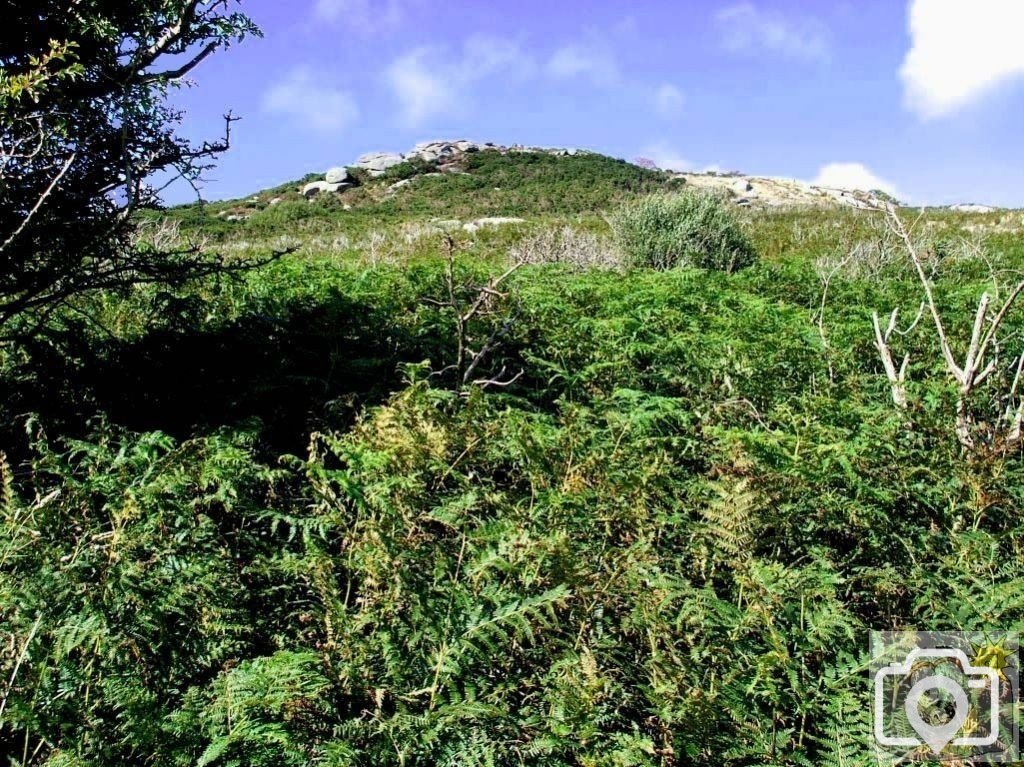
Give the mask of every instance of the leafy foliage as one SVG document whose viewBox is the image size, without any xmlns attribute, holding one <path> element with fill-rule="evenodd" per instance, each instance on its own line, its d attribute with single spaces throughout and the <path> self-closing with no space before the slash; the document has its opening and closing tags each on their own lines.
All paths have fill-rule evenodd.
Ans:
<svg viewBox="0 0 1024 767">
<path fill-rule="evenodd" d="M 196 145 L 175 134 L 181 115 L 165 101 L 169 90 L 211 53 L 258 30 L 226 1 L 203 3 L 198 0 L 141 0 L 77 3 L 73 9 L 58 0 L 4 4 L 5 27 L 0 36 L 0 265 L 4 278 L 0 292 L 0 340 L 18 333 L 12 322 L 36 324 L 69 299 L 84 292 L 119 288 L 139 282 L 175 282 L 216 271 L 221 262 L 190 247 L 159 253 L 137 251 L 132 242 L 132 215 L 137 209 L 158 205 L 160 190 L 151 185 L 154 176 L 161 173 L 195 182 L 214 156 L 227 149 L 231 117 L 222 140 Z"/>
<path fill-rule="evenodd" d="M 578 205 L 616 206 L 669 182 L 598 157 L 480 156 L 467 177 L 420 177 L 401 195 L 344 211 L 304 200 L 265 207 L 248 222 L 210 221 L 194 207 L 173 212 L 183 226 L 218 237 L 304 237 L 304 250 L 256 272 L 175 291 L 149 287 L 88 297 L 55 317 L 46 334 L 0 358 L 4 453 L 0 460 L 0 749 L 14 764 L 37 765 L 615 765 L 865 765 L 870 762 L 866 660 L 868 628 L 1015 630 L 1024 625 L 1024 481 L 1019 454 L 963 451 L 947 426 L 957 404 L 932 334 L 903 327 L 899 347 L 914 354 L 907 378 L 909 415 L 893 409 L 870 330 L 876 307 L 917 310 L 921 286 L 882 251 L 872 219 L 855 212 L 744 213 L 741 228 L 762 258 L 741 270 L 616 270 L 573 249 L 595 246 L 608 230 L 596 215 L 576 217 Z M 966 348 L 977 295 L 996 271 L 1022 268 L 1024 248 L 999 232 L 985 241 L 986 260 L 959 256 L 951 245 L 930 263 L 935 292 L 956 348 Z M 451 258 L 418 211 L 446 210 L 457 187 L 464 211 L 516 204 L 570 212 L 529 222 L 521 233 L 479 231 Z M 459 348 L 482 349 L 498 328 L 502 335 L 480 375 L 522 370 L 507 386 L 460 386 Z M 964 219 L 929 214 L 937 238 L 956 244 Z M 367 221 L 380 210 L 390 259 L 371 252 Z M 821 258 L 864 254 L 865 268 L 831 269 L 825 292 Z M 1005 347 L 1019 343 L 1022 320 L 1010 313 Z M 458 322 L 482 294 L 488 310 Z M 492 182 L 502 175 L 511 190 L 503 199 Z M 556 257 L 519 258 L 550 246 Z"/>
<path fill-rule="evenodd" d="M 712 195 L 686 191 L 672 195 L 656 195 L 630 203 L 617 213 L 613 225 L 619 244 L 633 265 L 661 269 L 689 266 L 732 272 L 750 265 L 756 260 L 755 251 L 735 220 L 725 200 Z"/>
</svg>

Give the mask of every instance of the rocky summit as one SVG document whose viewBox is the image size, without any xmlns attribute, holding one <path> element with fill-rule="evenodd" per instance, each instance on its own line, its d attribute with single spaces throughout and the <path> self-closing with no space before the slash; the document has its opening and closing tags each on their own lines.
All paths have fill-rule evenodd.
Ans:
<svg viewBox="0 0 1024 767">
<path fill-rule="evenodd" d="M 419 160 L 426 163 L 438 163 L 443 171 L 445 165 L 457 159 L 464 154 L 483 151 L 511 152 L 542 152 L 564 155 L 576 155 L 580 150 L 574 149 L 555 149 L 543 147 L 527 147 L 519 145 L 508 147 L 489 142 L 481 143 L 464 139 L 436 140 L 419 142 L 410 151 L 403 153 L 380 151 L 371 152 L 361 155 L 352 166 L 364 170 L 372 177 L 382 176 L 387 169 L 406 161 Z"/>
<path fill-rule="evenodd" d="M 568 157 L 594 153 L 583 149 L 542 147 L 519 145 L 505 146 L 490 142 L 479 142 L 463 139 L 422 141 L 406 152 L 375 151 L 362 154 L 351 165 L 333 167 L 324 174 L 324 179 L 305 184 L 300 191 L 309 199 L 325 192 L 342 192 L 359 184 L 356 175 L 361 173 L 370 178 L 381 178 L 389 169 L 407 162 L 420 164 L 421 175 L 460 172 L 460 162 L 466 155 L 479 152 L 514 153 L 537 153 Z M 803 206 L 868 208 L 878 207 L 886 200 L 876 191 L 826 187 L 786 178 L 751 176 L 738 173 L 696 173 L 665 170 L 666 174 L 692 187 L 723 195 L 739 206 L 770 207 Z M 408 185 L 409 178 L 397 180 L 388 190 L 391 194 Z M 984 206 L 964 206 L 963 208 L 980 209 Z"/>
</svg>

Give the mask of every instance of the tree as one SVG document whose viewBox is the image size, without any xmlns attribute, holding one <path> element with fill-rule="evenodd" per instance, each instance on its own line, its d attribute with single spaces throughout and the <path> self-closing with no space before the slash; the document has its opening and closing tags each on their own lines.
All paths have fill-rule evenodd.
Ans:
<svg viewBox="0 0 1024 767">
<path fill-rule="evenodd" d="M 233 117 L 226 115 L 223 137 L 197 145 L 175 134 L 182 115 L 166 103 L 169 91 L 212 53 L 259 31 L 247 17 L 233 9 L 238 0 L 3 0 L 0 44 L 0 340 L 12 338 L 12 319 L 27 316 L 40 323 L 55 309 L 83 292 L 149 282 L 176 283 L 223 268 L 221 261 L 191 246 L 159 252 L 133 244 L 134 214 L 141 209 L 159 206 L 162 189 L 178 178 L 194 185 L 215 157 L 228 148 Z M 162 187 L 151 184 L 159 176 Z"/>
</svg>

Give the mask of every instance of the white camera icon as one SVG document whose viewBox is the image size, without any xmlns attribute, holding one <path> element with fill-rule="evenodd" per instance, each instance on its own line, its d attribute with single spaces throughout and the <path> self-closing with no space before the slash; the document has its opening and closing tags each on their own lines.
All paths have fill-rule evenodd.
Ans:
<svg viewBox="0 0 1024 767">
<path fill-rule="evenodd" d="M 878 744 L 888 747 L 916 747 L 926 743 L 936 755 L 949 745 L 956 747 L 987 747 L 996 744 L 999 733 L 999 675 L 996 670 L 983 666 L 973 666 L 963 650 L 949 648 L 917 648 L 908 653 L 904 660 L 881 668 L 874 674 L 874 733 Z M 911 687 L 904 701 L 904 709 L 908 722 L 919 737 L 897 737 L 885 732 L 885 700 L 886 678 L 907 679 L 915 672 L 920 672 L 921 664 L 931 660 L 939 661 L 944 659 L 955 662 L 962 671 L 967 687 L 988 692 L 987 706 L 990 719 L 989 726 L 980 730 L 985 734 L 978 737 L 957 737 L 972 712 L 972 705 L 965 687 L 952 677 L 935 674 L 923 674 Z M 924 695 L 933 690 L 943 691 L 951 697 L 955 705 L 955 714 L 945 723 L 937 726 L 925 721 L 918 710 Z"/>
</svg>

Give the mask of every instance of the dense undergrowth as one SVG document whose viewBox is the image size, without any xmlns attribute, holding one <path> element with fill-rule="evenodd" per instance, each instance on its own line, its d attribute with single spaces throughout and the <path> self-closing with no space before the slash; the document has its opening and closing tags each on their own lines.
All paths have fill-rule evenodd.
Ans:
<svg viewBox="0 0 1024 767">
<path fill-rule="evenodd" d="M 5 459 L 0 463 L 0 749 L 14 765 L 638 765 L 861 764 L 873 760 L 867 726 L 867 631 L 886 628 L 1019 630 L 1024 624 L 1024 478 L 1017 453 L 963 452 L 950 429 L 955 397 L 926 322 L 899 340 L 913 354 L 907 413 L 894 410 L 872 339 L 870 313 L 899 306 L 912 318 L 921 289 L 870 214 L 819 211 L 749 214 L 742 225 L 761 260 L 738 273 L 523 265 L 502 284 L 490 312 L 475 314 L 464 336 L 475 345 L 503 331 L 479 373 L 512 382 L 483 389 L 449 377 L 460 339 L 455 312 L 442 301 L 451 285 L 481 284 L 507 268 L 509 248 L 553 223 L 607 234 L 595 212 L 628 193 L 653 191 L 642 171 L 628 166 L 595 186 L 571 172 L 565 184 L 505 172 L 497 161 L 486 179 L 423 178 L 418 183 L 451 183 L 462 214 L 533 213 L 526 225 L 458 237 L 451 267 L 436 232 L 404 236 L 403 223 L 453 202 L 387 202 L 305 232 L 281 221 L 209 225 L 224 246 L 282 237 L 344 239 L 308 246 L 256 272 L 169 295 L 154 288 L 90 298 L 3 360 Z M 929 232 L 937 294 L 961 346 L 989 278 L 1024 266 L 1018 233 L 989 233 L 985 260 L 971 255 L 965 218 L 937 215 Z M 532 206 L 481 192 L 499 177 Z M 388 257 L 370 253 L 369 228 L 378 227 Z M 1011 316 L 1007 345 L 1019 345 L 1020 318 Z"/>
</svg>

